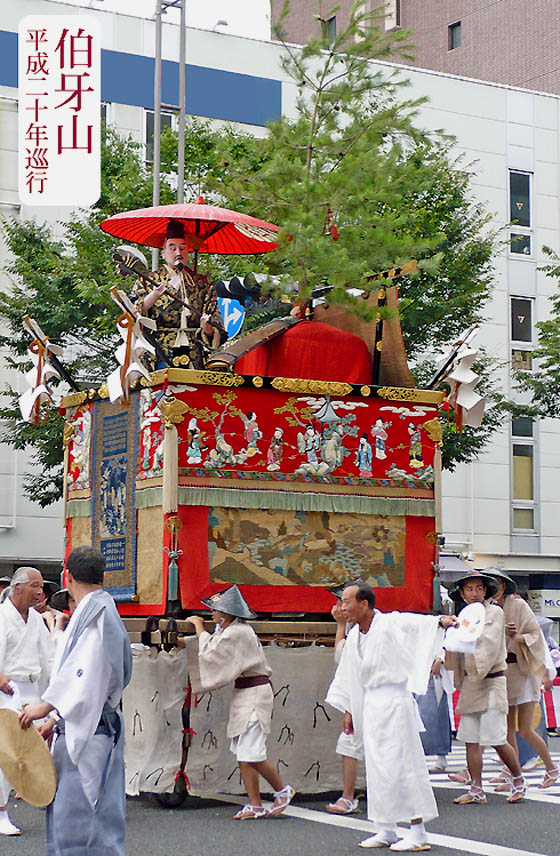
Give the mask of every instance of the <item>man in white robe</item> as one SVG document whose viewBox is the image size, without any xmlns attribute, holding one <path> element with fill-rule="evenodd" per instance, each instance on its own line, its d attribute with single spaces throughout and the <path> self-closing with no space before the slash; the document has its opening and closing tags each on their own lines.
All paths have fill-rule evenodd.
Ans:
<svg viewBox="0 0 560 856">
<path fill-rule="evenodd" d="M 359 760 L 363 761 L 364 755 L 362 746 L 355 733 L 347 734 L 341 731 L 336 746 L 336 753 L 341 756 L 343 773 L 343 789 L 340 797 L 326 806 L 327 812 L 342 815 L 355 813 L 359 811 L 359 801 L 355 794 Z M 363 581 L 358 578 L 348 583 L 336 586 L 329 589 L 338 599 L 330 612 L 337 623 L 334 647 L 334 657 L 336 667 L 340 662 L 347 635 L 351 628 L 342 611 L 341 599 L 344 589 L 351 585 L 362 585 Z"/>
<path fill-rule="evenodd" d="M 270 678 L 272 671 L 256 634 L 246 620 L 255 616 L 236 585 L 202 602 L 212 609 L 212 619 L 217 627 L 212 635 L 205 630 L 203 618 L 192 615 L 189 620 L 194 625 L 198 641 L 197 658 L 193 658 L 190 640 L 179 640 L 191 656 L 189 667 L 192 685 L 210 691 L 234 682 L 234 687 L 230 707 L 227 735 L 231 740 L 231 750 L 237 758 L 242 779 L 248 793 L 249 803 L 234 815 L 235 820 L 255 819 L 279 815 L 289 804 L 295 792 L 291 785 L 284 785 L 274 765 L 267 757 L 266 736 L 270 731 L 273 703 L 273 692 Z M 259 784 L 259 774 L 271 785 L 274 793 L 274 804 L 268 811 L 262 805 Z"/>
<path fill-rule="evenodd" d="M 36 569 L 24 567 L 18 569 L 12 579 L 6 597 L 0 607 L 0 708 L 8 708 L 20 712 L 23 704 L 38 703 L 50 676 L 54 650 L 49 633 L 40 615 L 33 607 L 41 603 L 43 596 L 43 577 Z M 18 835 L 21 831 L 9 819 L 7 805 L 11 788 L 4 775 L 0 770 L 0 835 Z"/>
<path fill-rule="evenodd" d="M 404 852 L 430 849 L 423 823 L 438 816 L 419 733 L 423 728 L 412 693 L 425 694 L 435 652 L 442 643 L 438 628 L 456 624 L 455 617 L 425 616 L 394 612 L 386 615 L 375 610 L 375 594 L 369 586 L 350 586 L 342 593 L 342 608 L 347 620 L 356 623 L 348 635 L 336 674 L 327 694 L 327 702 L 344 713 L 343 732 L 356 734 L 363 739 L 366 765 L 368 816 L 376 825 L 377 833 L 361 842 L 360 847 L 371 848 L 390 846 L 392 850 Z M 396 823 L 410 820 L 411 826 L 404 838 L 399 839 Z"/>
<path fill-rule="evenodd" d="M 67 589 L 76 602 L 76 608 L 64 633 L 63 644 L 58 649 L 52 678 L 40 704 L 28 707 L 19 715 L 22 728 L 54 711 L 62 718 L 56 722 L 53 758 L 57 771 L 58 785 L 55 798 L 47 810 L 47 856 L 72 856 L 86 852 L 95 856 L 124 856 L 125 821 L 124 731 L 120 704 L 123 690 L 130 680 L 132 661 L 129 639 L 110 594 L 103 591 L 104 559 L 100 552 L 90 547 L 77 547 L 67 559 Z M 45 737 L 53 727 L 49 724 L 40 729 Z"/>
</svg>

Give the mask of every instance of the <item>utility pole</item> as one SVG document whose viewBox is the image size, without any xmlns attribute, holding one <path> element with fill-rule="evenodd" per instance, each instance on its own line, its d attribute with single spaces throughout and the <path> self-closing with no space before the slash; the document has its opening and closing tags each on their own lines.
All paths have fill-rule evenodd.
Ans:
<svg viewBox="0 0 560 856">
<path fill-rule="evenodd" d="M 157 0 L 155 16 L 155 59 L 154 82 L 154 121 L 153 144 L 153 195 L 152 202 L 153 206 L 158 206 L 160 201 L 160 148 L 161 126 L 161 75 L 162 61 L 161 57 L 162 43 L 162 6 L 163 0 Z M 159 263 L 159 249 L 152 249 L 152 270 L 157 270 Z"/>
<path fill-rule="evenodd" d="M 181 0 L 180 5 L 179 55 L 179 113 L 178 136 L 178 184 L 177 199 L 178 203 L 184 203 L 184 177 L 185 155 L 185 110 L 186 88 L 186 0 Z"/>
<path fill-rule="evenodd" d="M 153 144 L 153 195 L 152 202 L 153 206 L 158 206 L 160 202 L 160 180 L 161 158 L 160 142 L 161 136 L 161 83 L 162 61 L 162 15 L 168 8 L 180 6 L 179 51 L 179 117 L 178 140 L 178 189 L 177 198 L 180 203 L 184 201 L 184 153 L 185 119 L 186 75 L 186 0 L 157 0 L 155 15 L 155 59 L 154 82 L 154 121 Z M 159 249 L 152 249 L 152 269 L 156 271 L 159 264 Z"/>
</svg>

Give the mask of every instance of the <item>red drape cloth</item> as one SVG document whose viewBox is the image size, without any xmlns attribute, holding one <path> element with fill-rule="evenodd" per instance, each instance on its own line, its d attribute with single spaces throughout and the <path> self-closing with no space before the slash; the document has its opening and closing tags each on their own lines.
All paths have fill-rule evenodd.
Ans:
<svg viewBox="0 0 560 856">
<path fill-rule="evenodd" d="M 376 605 L 383 611 L 397 610 L 406 611 L 428 612 L 431 605 L 432 581 L 426 579 L 426 569 L 435 559 L 435 548 L 429 534 L 433 531 L 433 518 L 408 516 L 406 520 L 405 586 L 376 588 Z M 187 560 L 180 561 L 179 569 L 182 608 L 195 610 L 203 608 L 200 599 L 227 588 L 225 584 L 217 585 L 210 582 L 208 548 L 208 506 L 179 506 L 178 513 L 183 525 L 179 533 L 179 546 Z M 336 598 L 324 588 L 314 586 L 258 585 L 241 585 L 241 590 L 255 612 L 285 612 L 324 613 L 329 612 Z"/>
<path fill-rule="evenodd" d="M 365 342 L 359 337 L 322 322 L 311 321 L 301 323 L 288 330 L 282 335 L 258 347 L 237 362 L 235 369 L 238 374 L 258 375 L 270 377 L 282 377 L 303 378 L 317 380 L 335 380 L 359 384 L 371 383 L 372 371 L 372 361 Z"/>
</svg>

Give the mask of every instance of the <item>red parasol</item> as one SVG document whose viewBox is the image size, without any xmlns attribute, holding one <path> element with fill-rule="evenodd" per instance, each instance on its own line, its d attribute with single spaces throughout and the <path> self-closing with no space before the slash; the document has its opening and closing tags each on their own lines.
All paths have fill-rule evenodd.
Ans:
<svg viewBox="0 0 560 856">
<path fill-rule="evenodd" d="M 148 246 L 162 248 L 169 220 L 177 220 L 183 223 L 185 228 L 185 237 L 192 249 L 205 253 L 230 254 L 251 254 L 268 252 L 277 249 L 276 237 L 278 230 L 277 226 L 254 217 L 227 209 L 204 204 L 200 196 L 196 204 L 181 203 L 129 211 L 113 215 L 100 224 L 102 230 L 118 238 Z"/>
</svg>

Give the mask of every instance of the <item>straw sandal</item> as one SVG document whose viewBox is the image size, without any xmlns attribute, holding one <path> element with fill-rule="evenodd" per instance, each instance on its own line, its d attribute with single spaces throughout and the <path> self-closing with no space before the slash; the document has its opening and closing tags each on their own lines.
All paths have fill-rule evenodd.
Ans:
<svg viewBox="0 0 560 856">
<path fill-rule="evenodd" d="M 500 785 L 505 782 L 509 781 L 511 775 L 507 769 L 508 768 L 502 768 L 498 775 L 494 776 L 493 778 L 489 779 L 489 784 L 496 785 Z"/>
<path fill-rule="evenodd" d="M 465 785 L 469 785 L 473 782 L 467 769 L 464 769 L 456 773 L 448 773 L 448 778 L 452 781 L 461 784 Z"/>
<path fill-rule="evenodd" d="M 426 839 L 422 842 L 416 842 L 406 837 L 404 837 L 390 846 L 390 851 L 405 852 L 413 852 L 430 850 L 431 846 Z"/>
<path fill-rule="evenodd" d="M 295 794 L 295 789 L 289 784 L 279 791 L 274 792 L 274 805 L 267 811 L 266 816 L 271 817 L 281 814 L 289 805 Z"/>
<path fill-rule="evenodd" d="M 341 796 L 333 803 L 327 804 L 326 808 L 327 812 L 340 815 L 346 815 L 355 813 L 359 811 L 359 802 L 357 798 L 352 800 Z"/>
<path fill-rule="evenodd" d="M 385 847 L 389 847 L 398 841 L 396 834 L 389 831 L 388 829 L 384 831 L 380 831 L 373 835 L 359 842 L 358 846 L 367 849 L 375 849 Z"/>
<path fill-rule="evenodd" d="M 258 819 L 267 816 L 267 810 L 262 805 L 256 806 L 250 804 L 246 804 L 232 818 L 237 820 Z"/>
<path fill-rule="evenodd" d="M 497 793 L 507 792 L 507 793 L 511 792 L 512 788 L 512 778 L 510 774 L 501 779 L 499 784 L 494 788 L 494 792 Z"/>
<path fill-rule="evenodd" d="M 550 771 L 546 770 L 544 777 L 542 781 L 538 786 L 539 789 L 545 789 L 550 787 L 556 784 L 560 776 L 560 769 L 557 765 Z"/>
<path fill-rule="evenodd" d="M 512 778 L 511 787 L 511 794 L 507 798 L 507 802 L 512 803 L 516 803 L 524 799 L 527 791 L 527 784 L 522 774 L 516 777 Z"/>
<path fill-rule="evenodd" d="M 487 799 L 482 788 L 472 785 L 469 791 L 454 799 L 453 802 L 460 805 L 471 804 L 487 804 Z"/>
</svg>

